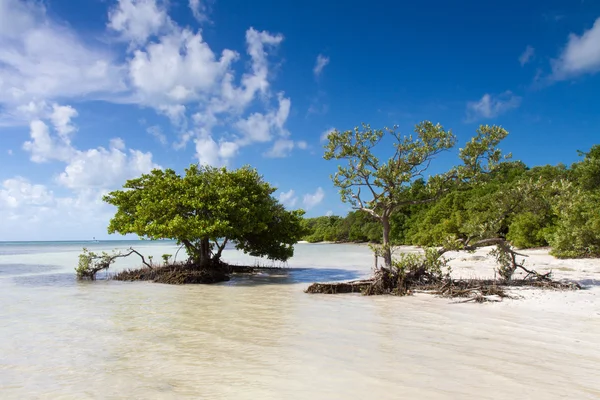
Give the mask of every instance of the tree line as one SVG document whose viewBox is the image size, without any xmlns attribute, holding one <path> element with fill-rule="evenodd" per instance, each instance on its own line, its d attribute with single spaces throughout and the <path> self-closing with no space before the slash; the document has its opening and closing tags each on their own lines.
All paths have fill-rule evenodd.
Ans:
<svg viewBox="0 0 600 400">
<path fill-rule="evenodd" d="M 394 245 L 445 246 L 449 240 L 466 240 L 471 237 L 486 238 L 496 237 L 504 239 L 514 247 L 527 248 L 550 246 L 552 254 L 558 257 L 600 257 L 600 145 L 596 145 L 586 152 L 580 152 L 581 159 L 569 167 L 562 164 L 528 167 L 521 161 L 499 160 L 489 172 L 481 175 L 469 185 L 454 184 L 440 194 L 430 189 L 431 182 L 413 174 L 403 188 L 402 198 L 406 203 L 394 209 L 389 216 L 390 223 L 389 242 Z M 361 208 L 360 204 L 345 216 L 325 216 L 303 219 L 303 226 L 306 233 L 302 239 L 311 242 L 329 241 L 336 242 L 360 242 L 383 243 L 383 226 L 380 219 Z M 367 183 L 374 182 L 373 172 L 360 171 L 361 166 L 360 157 L 366 153 L 363 147 L 353 153 L 358 156 L 348 173 L 362 175 L 362 187 L 368 187 Z M 361 133 L 373 134 L 368 127 Z M 339 136 L 334 135 L 329 139 L 340 141 Z M 421 199 L 428 200 L 436 196 L 434 201 L 417 201 Z M 352 139 L 360 138 L 353 132 Z"/>
</svg>

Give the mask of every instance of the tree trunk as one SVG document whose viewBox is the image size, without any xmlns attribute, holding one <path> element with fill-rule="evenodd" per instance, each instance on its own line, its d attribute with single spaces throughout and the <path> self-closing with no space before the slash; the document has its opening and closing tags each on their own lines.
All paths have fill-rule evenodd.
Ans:
<svg viewBox="0 0 600 400">
<path fill-rule="evenodd" d="M 215 243 L 216 248 L 217 246 L 217 251 L 213 256 L 213 261 L 218 262 L 219 262 L 223 251 L 228 242 L 228 238 L 225 238 L 220 246 L 216 240 Z"/>
<path fill-rule="evenodd" d="M 383 247 L 383 255 L 385 267 L 387 269 L 391 269 L 392 265 L 391 249 L 389 237 L 390 233 L 390 225 L 389 216 L 384 212 L 381 218 L 381 220 L 383 227 L 383 239 L 382 243 Z"/>
<path fill-rule="evenodd" d="M 209 267 L 211 262 L 210 251 L 210 243 L 208 238 L 204 238 L 200 240 L 199 246 L 197 243 L 193 243 L 187 240 L 182 240 L 182 242 L 186 248 L 186 250 L 193 264 L 202 269 Z"/>
<path fill-rule="evenodd" d="M 209 267 L 211 259 L 210 256 L 210 243 L 208 238 L 203 238 L 200 242 L 200 258 L 199 263 L 201 268 L 205 268 Z"/>
</svg>

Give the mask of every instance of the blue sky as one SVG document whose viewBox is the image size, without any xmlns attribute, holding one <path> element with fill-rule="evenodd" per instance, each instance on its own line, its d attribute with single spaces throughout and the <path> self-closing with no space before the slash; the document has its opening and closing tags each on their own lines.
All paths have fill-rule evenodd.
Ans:
<svg viewBox="0 0 600 400">
<path fill-rule="evenodd" d="M 600 3 L 592 1 L 423 1 L 419 2 L 363 1 L 172 0 L 48 0 L 42 1 L 0 0 L 0 240 L 33 240 L 107 238 L 106 226 L 113 210 L 99 200 L 104 192 L 120 187 L 125 180 L 158 167 L 182 170 L 192 162 L 238 167 L 250 163 L 280 190 L 276 194 L 289 207 L 306 209 L 308 215 L 343 214 L 349 209 L 341 201 L 328 176 L 335 171 L 336 162 L 322 160 L 323 133 L 333 128 L 344 130 L 366 122 L 377 128 L 397 124 L 403 133 L 410 133 L 415 123 L 428 119 L 452 129 L 463 144 L 480 124 L 500 124 L 511 133 L 501 147 L 529 165 L 577 161 L 577 152 L 600 142 L 600 73 Z M 455 160 L 455 153 L 440 157 L 434 171 L 445 169 Z"/>
</svg>

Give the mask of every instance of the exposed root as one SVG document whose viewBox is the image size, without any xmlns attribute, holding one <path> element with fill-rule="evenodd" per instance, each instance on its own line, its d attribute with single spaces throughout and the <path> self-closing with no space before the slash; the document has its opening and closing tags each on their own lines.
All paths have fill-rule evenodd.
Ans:
<svg viewBox="0 0 600 400">
<path fill-rule="evenodd" d="M 221 268 L 203 268 L 190 264 L 176 264 L 167 266 L 150 269 L 145 267 L 132 270 L 126 270 L 113 275 L 111 279 L 123 281 L 149 281 L 168 284 L 196 284 L 200 283 L 205 284 L 215 283 L 229 280 L 228 274 Z"/>
<path fill-rule="evenodd" d="M 307 293 L 320 293 L 327 294 L 350 293 L 362 293 L 368 287 L 372 285 L 372 280 L 360 280 L 358 281 L 345 282 L 333 283 L 314 283 L 309 286 L 305 291 Z"/>
<path fill-rule="evenodd" d="M 208 284 L 221 282 L 230 280 L 230 274 L 237 274 L 254 273 L 259 270 L 270 269 L 274 269 L 267 267 L 257 267 L 234 265 L 220 263 L 203 268 L 193 264 L 185 263 L 179 263 L 166 266 L 150 268 L 146 267 L 130 270 L 125 270 L 111 276 L 112 279 L 123 281 L 149 281 L 168 284 Z"/>
<path fill-rule="evenodd" d="M 459 303 L 474 302 L 497 302 L 507 298 L 513 299 L 518 297 L 508 293 L 509 288 L 524 287 L 555 290 L 576 290 L 581 289 L 580 285 L 574 282 L 563 282 L 551 280 L 548 274 L 539 274 L 534 272 L 525 279 L 512 280 L 508 281 L 502 280 L 471 279 L 467 280 L 454 280 L 447 276 L 442 278 L 428 272 L 423 267 L 403 274 L 384 269 L 379 269 L 372 279 L 358 281 L 330 283 L 314 283 L 306 289 L 305 293 L 321 293 L 325 294 L 354 293 L 359 292 L 365 295 L 379 295 L 386 294 L 403 296 L 419 292 L 427 293 L 446 298 L 463 298 Z"/>
</svg>

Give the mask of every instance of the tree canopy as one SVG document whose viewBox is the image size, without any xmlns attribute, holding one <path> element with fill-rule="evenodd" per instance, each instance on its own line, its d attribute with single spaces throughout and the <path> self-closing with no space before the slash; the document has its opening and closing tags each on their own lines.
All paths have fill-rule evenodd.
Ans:
<svg viewBox="0 0 600 400">
<path fill-rule="evenodd" d="M 390 242 L 394 244 L 429 246 L 443 246 L 457 240 L 461 243 L 493 239 L 501 239 L 518 248 L 552 246 L 551 253 L 558 257 L 600 257 L 600 145 L 596 145 L 586 152 L 580 152 L 582 159 L 568 167 L 562 164 L 527 167 L 523 162 L 500 162 L 471 182 L 477 184 L 458 184 L 450 187 L 434 201 L 397 208 L 390 216 Z M 360 210 L 351 212 L 344 218 L 335 216 L 307 219 L 304 223 L 307 229 L 306 240 L 357 241 L 382 242 L 381 222 Z M 413 199 L 427 198 L 428 183 L 422 179 L 417 179 L 409 184 Z M 362 232 L 367 230 L 374 234 L 368 235 L 349 235 L 348 232 Z"/>
<path fill-rule="evenodd" d="M 256 170 L 246 166 L 237 170 L 191 165 L 181 177 L 173 169 L 162 170 L 156 169 L 149 173 L 127 181 L 121 190 L 110 192 L 103 200 L 117 207 L 116 213 L 109 223 L 108 233 L 134 234 L 147 239 L 173 239 L 185 247 L 191 261 L 199 266 L 206 267 L 219 261 L 223 250 L 228 242 L 234 242 L 237 248 L 249 254 L 284 261 L 293 255 L 293 246 L 303 234 L 302 220 L 303 210 L 288 211 L 271 195 L 276 189 L 263 180 Z"/>
<path fill-rule="evenodd" d="M 494 170 L 502 160 L 502 153 L 496 146 L 509 133 L 500 127 L 494 126 L 481 126 L 474 137 L 460 150 L 459 154 L 462 164 L 443 173 L 431 176 L 425 175 L 436 156 L 455 147 L 457 140 L 454 134 L 439 124 L 425 121 L 415 125 L 415 135 L 402 136 L 395 127 L 375 130 L 366 124 L 344 132 L 335 130 L 327 136 L 328 142 L 325 147 L 324 159 L 345 160 L 347 164 L 338 166 L 337 173 L 332 176 L 333 184 L 339 188 L 342 201 L 350 204 L 355 209 L 368 213 L 381 223 L 382 229 L 382 253 L 386 267 L 390 268 L 392 264 L 390 244 L 390 235 L 392 231 L 391 217 L 394 212 L 404 207 L 428 203 L 440 198 L 440 196 L 458 185 L 477 181 L 481 176 Z M 393 140 L 394 154 L 385 162 L 380 161 L 373 150 L 386 135 Z"/>
</svg>

